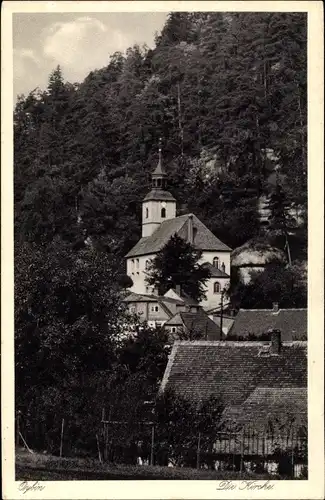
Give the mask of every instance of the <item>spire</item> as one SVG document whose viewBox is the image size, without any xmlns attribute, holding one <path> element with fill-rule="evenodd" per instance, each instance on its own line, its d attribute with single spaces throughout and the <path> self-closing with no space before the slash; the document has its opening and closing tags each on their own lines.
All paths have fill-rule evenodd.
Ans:
<svg viewBox="0 0 325 500">
<path fill-rule="evenodd" d="M 162 138 L 159 138 L 159 142 L 158 153 L 159 154 L 157 167 L 155 169 L 152 173 L 152 184 L 153 188 L 160 188 L 164 189 L 166 184 L 166 179 L 167 175 L 165 170 L 163 166 L 162 157 Z"/>
</svg>

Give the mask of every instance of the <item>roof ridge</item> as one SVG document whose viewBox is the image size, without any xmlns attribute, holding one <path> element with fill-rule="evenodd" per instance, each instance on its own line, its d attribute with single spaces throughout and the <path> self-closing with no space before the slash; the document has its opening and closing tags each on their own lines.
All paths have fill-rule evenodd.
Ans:
<svg viewBox="0 0 325 500">
<path fill-rule="evenodd" d="M 271 341 L 237 341 L 217 340 L 213 341 L 197 340 L 192 341 L 184 340 L 175 340 L 174 345 L 178 345 L 199 346 L 204 346 L 227 347 L 225 346 L 234 347 L 241 347 L 262 346 L 269 345 Z M 307 345 L 307 341 L 301 340 L 292 340 L 288 341 L 283 341 L 282 345 L 286 346 L 295 345 Z"/>
<path fill-rule="evenodd" d="M 278 311 L 274 311 L 272 308 L 268 309 L 265 308 L 261 309 L 252 309 L 240 308 L 238 312 L 238 313 L 241 311 L 253 311 L 251 312 L 259 311 L 270 312 L 289 311 L 306 311 L 309 309 L 307 308 L 279 308 Z"/>
</svg>

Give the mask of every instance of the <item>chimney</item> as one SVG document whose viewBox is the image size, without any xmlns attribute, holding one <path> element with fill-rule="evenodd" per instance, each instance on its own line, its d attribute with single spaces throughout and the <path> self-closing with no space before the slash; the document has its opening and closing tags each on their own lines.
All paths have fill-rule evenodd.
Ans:
<svg viewBox="0 0 325 500">
<path fill-rule="evenodd" d="M 272 354 L 279 355 L 281 350 L 281 331 L 277 329 L 274 329 L 270 331 L 271 337 L 271 349 L 270 349 Z"/>
<path fill-rule="evenodd" d="M 273 312 L 278 312 L 279 310 L 279 306 L 278 302 L 273 302 Z"/>
<path fill-rule="evenodd" d="M 188 243 L 193 244 L 193 216 L 191 213 L 188 217 Z"/>
<path fill-rule="evenodd" d="M 181 289 L 180 285 L 176 285 L 175 287 L 175 291 L 180 297 L 181 295 Z"/>
</svg>

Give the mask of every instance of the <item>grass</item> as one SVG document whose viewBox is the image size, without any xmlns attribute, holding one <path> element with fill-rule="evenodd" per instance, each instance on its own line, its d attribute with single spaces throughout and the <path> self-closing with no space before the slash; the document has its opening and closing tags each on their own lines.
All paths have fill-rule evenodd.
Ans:
<svg viewBox="0 0 325 500">
<path fill-rule="evenodd" d="M 267 474 L 259 475 L 229 471 L 225 472 L 201 469 L 182 468 L 178 467 L 150 466 L 126 465 L 119 464 L 115 465 L 107 463 L 101 465 L 98 460 L 87 458 L 62 458 L 34 453 L 19 452 L 16 456 L 16 480 L 87 480 L 203 480 L 221 480 L 230 479 L 234 480 L 247 479 L 277 479 Z"/>
</svg>

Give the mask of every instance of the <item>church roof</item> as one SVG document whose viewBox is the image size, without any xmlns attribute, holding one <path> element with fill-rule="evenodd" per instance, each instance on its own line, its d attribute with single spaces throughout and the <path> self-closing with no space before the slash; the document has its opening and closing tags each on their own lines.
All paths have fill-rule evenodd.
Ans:
<svg viewBox="0 0 325 500">
<path fill-rule="evenodd" d="M 157 200 L 162 201 L 176 201 L 172 194 L 170 192 L 160 189 L 155 188 L 157 189 L 152 189 L 145 197 L 143 201 Z"/>
<path fill-rule="evenodd" d="M 167 175 L 162 163 L 161 157 L 159 157 L 159 160 L 157 166 L 153 172 L 152 173 L 153 176 L 165 176 Z"/>
<path fill-rule="evenodd" d="M 187 214 L 175 218 L 164 221 L 154 233 L 150 236 L 141 238 L 138 242 L 126 255 L 126 257 L 133 257 L 156 253 L 160 251 L 173 235 L 177 234 L 177 235 L 187 241 L 188 227 L 188 222 L 190 215 L 192 215 L 193 225 L 193 244 L 195 248 L 204 251 L 232 251 L 229 247 L 220 241 L 195 215 Z"/>
<path fill-rule="evenodd" d="M 210 272 L 211 273 L 211 277 L 222 278 L 228 278 L 230 277 L 228 274 L 212 265 L 212 264 L 208 262 L 204 262 L 206 263 L 203 263 L 203 267 L 207 268 Z"/>
</svg>

